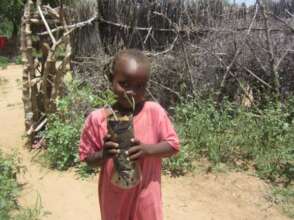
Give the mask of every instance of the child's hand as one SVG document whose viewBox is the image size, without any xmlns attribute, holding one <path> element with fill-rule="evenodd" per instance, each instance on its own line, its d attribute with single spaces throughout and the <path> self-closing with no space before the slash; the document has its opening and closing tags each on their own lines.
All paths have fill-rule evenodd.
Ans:
<svg viewBox="0 0 294 220">
<path fill-rule="evenodd" d="M 146 156 L 150 154 L 149 149 L 147 146 L 148 145 L 141 144 L 141 142 L 139 140 L 135 139 L 131 139 L 131 141 L 133 145 L 127 152 L 127 156 L 128 155 L 130 160 L 136 160 L 144 156 Z"/>
<path fill-rule="evenodd" d="M 120 149 L 118 149 L 119 145 L 119 144 L 114 142 L 109 139 L 111 139 L 111 135 L 107 134 L 104 139 L 104 144 L 102 152 L 102 156 L 104 160 L 105 159 L 111 158 L 120 152 Z"/>
</svg>

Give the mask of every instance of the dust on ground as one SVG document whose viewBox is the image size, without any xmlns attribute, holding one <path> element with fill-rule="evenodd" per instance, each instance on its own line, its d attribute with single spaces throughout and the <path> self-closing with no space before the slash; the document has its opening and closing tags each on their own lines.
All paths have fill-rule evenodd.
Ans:
<svg viewBox="0 0 294 220">
<path fill-rule="evenodd" d="M 0 135 L 0 148 L 6 152 L 16 149 L 19 151 L 23 164 L 27 167 L 27 172 L 18 178 L 25 185 L 20 199 L 20 203 L 25 206 L 34 206 L 38 196 L 40 196 L 43 208 L 43 210 L 50 213 L 41 219 L 48 220 L 95 220 L 100 219 L 98 204 L 97 189 L 97 178 L 91 178 L 84 181 L 80 180 L 73 171 L 62 172 L 50 170 L 33 161 L 33 153 L 28 151 L 23 147 L 24 141 L 22 137 L 24 133 L 24 118 L 23 107 L 21 97 L 22 93 L 21 88 L 22 66 L 16 65 L 10 65 L 5 69 L 0 71 L 0 106 L 1 110 L 0 115 L 1 128 Z M 282 214 L 276 206 L 266 199 L 270 191 L 269 186 L 259 179 L 244 173 L 221 173 L 216 174 L 199 174 L 175 178 L 163 176 L 162 181 L 162 185 L 164 209 L 165 220 L 261 220 L 265 219 L 274 220 L 283 220 L 289 219 Z"/>
</svg>

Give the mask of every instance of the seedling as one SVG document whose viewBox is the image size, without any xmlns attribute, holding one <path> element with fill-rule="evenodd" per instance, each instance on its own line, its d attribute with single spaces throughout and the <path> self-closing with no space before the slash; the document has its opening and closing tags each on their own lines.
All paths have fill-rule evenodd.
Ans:
<svg viewBox="0 0 294 220">
<path fill-rule="evenodd" d="M 125 94 L 126 99 L 130 104 L 132 108 L 132 112 L 128 115 L 123 115 L 117 111 L 114 111 L 111 107 L 109 108 L 112 113 L 112 115 L 108 117 L 108 132 L 110 133 L 112 141 L 113 141 L 119 144 L 120 153 L 114 158 L 114 166 L 115 168 L 112 177 L 111 182 L 115 185 L 121 188 L 125 188 L 126 189 L 131 188 L 138 184 L 140 180 L 140 171 L 139 166 L 137 162 L 130 161 L 127 154 L 127 150 L 132 146 L 131 140 L 134 136 L 133 131 L 133 118 L 135 107 L 135 102 L 133 97 L 129 97 Z"/>
</svg>

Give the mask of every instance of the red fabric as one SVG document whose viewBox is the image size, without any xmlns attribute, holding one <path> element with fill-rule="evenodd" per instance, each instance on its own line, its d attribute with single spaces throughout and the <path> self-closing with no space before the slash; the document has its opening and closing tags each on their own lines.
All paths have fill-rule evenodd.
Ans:
<svg viewBox="0 0 294 220">
<path fill-rule="evenodd" d="M 142 181 L 134 188 L 126 190 L 119 188 L 111 183 L 111 176 L 113 169 L 113 160 L 108 160 L 101 169 L 99 181 L 99 200 L 102 220 L 163 220 L 162 210 L 161 187 L 161 159 L 156 157 L 149 157 L 147 158 L 141 158 L 139 161 L 142 173 Z M 166 140 L 174 149 L 178 151 L 180 147 L 177 135 L 164 109 L 158 104 L 154 102 L 146 102 L 140 113 L 134 117 L 133 123 L 134 129 L 134 136 L 144 144 L 155 144 Z M 103 138 L 107 133 L 107 123 L 105 109 L 99 109 L 90 114 L 85 123 L 80 142 L 80 159 L 83 160 L 89 155 L 102 149 L 103 144 Z"/>
<path fill-rule="evenodd" d="M 2 49 L 6 46 L 7 42 L 8 41 L 6 37 L 0 36 L 0 49 Z"/>
</svg>

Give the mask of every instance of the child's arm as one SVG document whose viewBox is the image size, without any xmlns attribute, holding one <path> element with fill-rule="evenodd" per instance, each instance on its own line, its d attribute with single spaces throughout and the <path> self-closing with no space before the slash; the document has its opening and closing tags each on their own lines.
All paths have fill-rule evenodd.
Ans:
<svg viewBox="0 0 294 220">
<path fill-rule="evenodd" d="M 156 118 L 153 123 L 155 132 L 157 130 L 158 138 L 158 143 L 154 144 L 146 144 L 142 143 L 138 140 L 133 140 L 134 146 L 128 150 L 129 157 L 131 160 L 135 160 L 143 156 L 164 157 L 169 157 L 178 152 L 180 148 L 180 145 L 178 137 L 174 128 L 165 110 L 159 105 L 153 106 L 153 111 L 155 115 L 154 118 Z"/>
<path fill-rule="evenodd" d="M 106 134 L 106 137 L 102 138 L 105 134 L 102 132 L 101 125 L 104 118 L 103 112 L 100 109 L 91 113 L 87 118 L 84 125 L 81 135 L 79 148 L 79 152 L 80 160 L 85 162 L 92 167 L 102 166 L 105 160 L 112 157 L 120 151 L 117 148 L 118 144 L 110 141 L 110 136 Z"/>
</svg>

